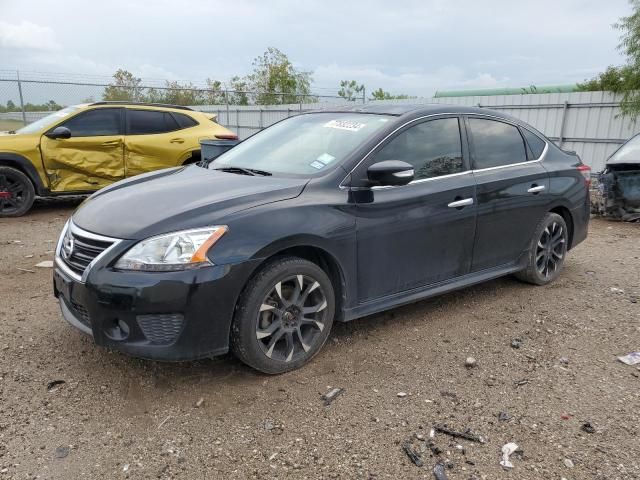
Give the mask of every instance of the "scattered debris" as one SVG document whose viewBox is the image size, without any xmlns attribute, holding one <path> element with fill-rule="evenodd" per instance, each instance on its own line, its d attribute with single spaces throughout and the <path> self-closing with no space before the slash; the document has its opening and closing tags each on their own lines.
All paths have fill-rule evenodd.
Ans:
<svg viewBox="0 0 640 480">
<path fill-rule="evenodd" d="M 565 458 L 563 462 L 566 467 L 569 468 L 573 468 L 574 466 L 574 464 L 572 460 L 567 458 Z"/>
<path fill-rule="evenodd" d="M 67 446 L 58 446 L 55 450 L 54 454 L 56 458 L 64 458 L 68 456 L 71 449 Z"/>
<path fill-rule="evenodd" d="M 28 254 L 30 255 L 25 255 L 24 258 L 32 258 L 35 256 L 32 254 Z"/>
<path fill-rule="evenodd" d="M 53 268 L 53 261 L 51 260 L 46 260 L 36 264 L 35 267 L 40 268 Z"/>
<path fill-rule="evenodd" d="M 420 454 L 413 449 L 411 444 L 410 442 L 406 442 L 403 444 L 403 448 L 405 452 L 409 458 L 416 466 L 421 467 L 423 466 L 423 462 Z"/>
<path fill-rule="evenodd" d="M 53 380 L 47 384 L 47 390 L 52 391 L 56 387 L 60 385 L 64 384 L 67 382 L 64 380 Z"/>
<path fill-rule="evenodd" d="M 201 398 L 195 403 L 195 408 L 199 408 L 203 406 L 204 402 L 204 398 L 203 397 L 199 397 Z"/>
<path fill-rule="evenodd" d="M 502 448 L 502 460 L 500 461 L 500 465 L 505 468 L 514 468 L 514 466 L 509 459 L 510 455 L 514 453 L 519 447 L 516 443 L 511 442 L 506 444 Z"/>
<path fill-rule="evenodd" d="M 468 429 L 463 432 L 458 432 L 450 429 L 445 425 L 434 425 L 435 431 L 449 435 L 455 438 L 460 438 L 472 441 L 479 443 L 484 443 L 484 439 L 480 436 L 473 433 Z"/>
<path fill-rule="evenodd" d="M 628 365 L 634 365 L 640 363 L 640 352 L 632 352 L 626 355 L 617 357 L 619 361 Z"/>
<path fill-rule="evenodd" d="M 568 413 L 564 413 L 562 414 L 561 415 L 561 419 L 564 420 L 569 420 L 574 416 Z"/>
<path fill-rule="evenodd" d="M 123 472 L 127 473 L 130 467 L 130 464 L 125 464 L 123 467 Z"/>
<path fill-rule="evenodd" d="M 444 462 L 440 461 L 434 466 L 433 471 L 434 476 L 436 480 L 447 480 L 448 478 L 446 474 Z"/>
<path fill-rule="evenodd" d="M 595 429 L 591 424 L 590 422 L 586 422 L 581 426 L 581 430 L 585 431 L 587 433 L 595 433 L 596 430 Z"/>
<path fill-rule="evenodd" d="M 157 429 L 160 429 L 171 417 L 172 416 L 168 416 L 158 425 Z"/>
<path fill-rule="evenodd" d="M 35 273 L 35 271 L 33 270 L 17 267 L 15 268 L 18 270 L 24 272 L 31 273 Z"/>
<path fill-rule="evenodd" d="M 273 460 L 278 456 L 279 452 L 277 452 L 273 453 L 269 458 L 269 461 L 272 461 Z"/>
<path fill-rule="evenodd" d="M 521 386 L 525 385 L 529 383 L 529 380 L 527 379 L 522 379 L 514 382 L 515 385 L 517 386 Z"/>
<path fill-rule="evenodd" d="M 522 340 L 518 338 L 516 338 L 511 341 L 511 347 L 515 349 L 519 349 L 522 343 Z"/>
<path fill-rule="evenodd" d="M 566 357 L 560 357 L 559 362 L 562 364 L 567 365 L 569 363 L 569 359 Z"/>
<path fill-rule="evenodd" d="M 625 292 L 624 290 L 616 287 L 611 287 L 610 290 L 613 293 L 620 294 L 624 294 Z"/>
<path fill-rule="evenodd" d="M 344 389 L 340 388 L 335 388 L 330 391 L 322 396 L 323 401 L 325 406 L 329 406 L 335 399 L 343 393 L 344 393 Z"/>
<path fill-rule="evenodd" d="M 468 368 L 473 368 L 477 366 L 477 360 L 473 357 L 469 356 L 471 357 L 467 357 L 465 361 L 465 367 Z"/>
<path fill-rule="evenodd" d="M 498 416 L 498 420 L 501 421 L 508 421 L 510 418 L 507 412 L 499 412 Z"/>
<path fill-rule="evenodd" d="M 405 392 L 398 392 L 396 397 L 403 398 L 407 396 L 407 393 Z"/>
</svg>

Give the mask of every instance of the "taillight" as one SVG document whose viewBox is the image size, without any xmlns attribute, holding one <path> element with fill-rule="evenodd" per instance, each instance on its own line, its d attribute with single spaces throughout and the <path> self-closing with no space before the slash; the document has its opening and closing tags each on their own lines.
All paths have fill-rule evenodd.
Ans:
<svg viewBox="0 0 640 480">
<path fill-rule="evenodd" d="M 215 138 L 223 140 L 238 140 L 238 136 L 235 134 L 217 134 L 216 133 Z"/>
<path fill-rule="evenodd" d="M 582 175 L 584 177 L 586 186 L 589 187 L 591 180 L 591 169 L 589 166 L 585 165 L 581 165 L 577 167 L 577 169 Z"/>
</svg>

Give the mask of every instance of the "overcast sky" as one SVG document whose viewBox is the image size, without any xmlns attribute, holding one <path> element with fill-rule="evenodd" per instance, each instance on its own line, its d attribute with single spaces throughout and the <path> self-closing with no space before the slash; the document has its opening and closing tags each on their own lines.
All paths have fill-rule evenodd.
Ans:
<svg viewBox="0 0 640 480">
<path fill-rule="evenodd" d="M 19 69 L 25 71 L 110 75 L 120 66 L 142 77 L 157 79 L 185 79 L 200 82 L 208 77 L 227 81 L 232 75 L 249 73 L 252 59 L 272 45 L 286 53 L 298 68 L 313 72 L 314 92 L 336 91 L 340 79 L 357 79 L 370 90 L 380 87 L 391 92 L 427 96 L 441 89 L 481 88 L 572 83 L 590 77 L 608 66 L 624 61 L 616 48 L 619 33 L 610 26 L 630 10 L 627 0 L 480 0 L 311 1 L 281 0 L 123 0 L 95 1 L 81 0 L 0 0 L 0 70 Z"/>
</svg>

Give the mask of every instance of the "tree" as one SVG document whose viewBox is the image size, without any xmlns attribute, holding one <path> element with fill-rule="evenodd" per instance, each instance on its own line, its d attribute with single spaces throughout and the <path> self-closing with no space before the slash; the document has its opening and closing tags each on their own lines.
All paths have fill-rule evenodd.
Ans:
<svg viewBox="0 0 640 480">
<path fill-rule="evenodd" d="M 206 105 L 218 105 L 223 104 L 226 102 L 224 89 L 221 81 L 209 79 L 208 77 L 206 81 L 207 89 L 204 93 L 204 97 Z"/>
<path fill-rule="evenodd" d="M 371 93 L 371 100 L 394 100 L 405 99 L 416 98 L 405 94 L 393 95 L 388 92 L 383 90 L 381 87 Z"/>
<path fill-rule="evenodd" d="M 12 111 L 16 111 L 17 109 L 14 102 L 12 100 L 8 100 L 6 106 L 7 104 L 7 111 L 11 112 Z"/>
<path fill-rule="evenodd" d="M 270 47 L 260 56 L 255 58 L 253 62 L 253 72 L 244 79 L 250 90 L 255 91 L 255 104 L 283 104 L 300 102 L 302 97 L 310 95 L 311 73 L 296 69 L 285 54 L 276 48 Z"/>
<path fill-rule="evenodd" d="M 603 90 L 624 94 L 620 104 L 622 115 L 631 117 L 635 121 L 640 114 L 640 0 L 629 0 L 632 8 L 632 14 L 621 18 L 613 27 L 621 31 L 619 48 L 626 56 L 627 64 L 620 66 L 609 66 L 606 70 L 595 77 L 577 85 L 580 91 Z"/>
<path fill-rule="evenodd" d="M 238 76 L 234 76 L 230 82 L 230 91 L 227 92 L 227 97 L 225 100 L 230 104 L 247 106 L 249 103 L 249 99 L 247 91 L 249 90 L 246 79 L 244 79 Z"/>
<path fill-rule="evenodd" d="M 119 68 L 113 76 L 114 81 L 107 86 L 103 93 L 103 100 L 108 101 L 143 101 L 143 87 L 141 87 L 141 79 L 135 76 L 129 71 Z"/>
<path fill-rule="evenodd" d="M 340 90 L 338 91 L 338 95 L 344 98 L 348 101 L 354 101 L 358 98 L 361 98 L 361 95 L 356 96 L 365 90 L 365 86 L 362 84 L 358 85 L 358 83 L 354 80 L 344 80 L 340 82 Z"/>
</svg>

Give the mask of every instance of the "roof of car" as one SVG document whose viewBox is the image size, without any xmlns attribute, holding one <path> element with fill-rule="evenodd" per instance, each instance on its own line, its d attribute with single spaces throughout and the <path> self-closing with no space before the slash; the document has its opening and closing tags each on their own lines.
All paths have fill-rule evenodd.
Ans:
<svg viewBox="0 0 640 480">
<path fill-rule="evenodd" d="M 472 113 L 490 115 L 500 117 L 507 119 L 513 119 L 513 117 L 501 113 L 494 110 L 472 107 L 434 103 L 432 104 L 382 104 L 373 103 L 369 104 L 359 104 L 340 107 L 328 107 L 322 111 L 358 112 L 385 115 L 402 116 L 408 114 L 424 115 L 453 113 L 455 114 Z"/>
<path fill-rule="evenodd" d="M 157 103 L 142 102 L 122 101 L 102 101 L 98 102 L 91 102 L 90 106 L 113 105 L 138 106 L 155 107 L 176 109 L 183 110 L 193 111 L 193 109 L 185 106 L 169 104 Z"/>
</svg>

